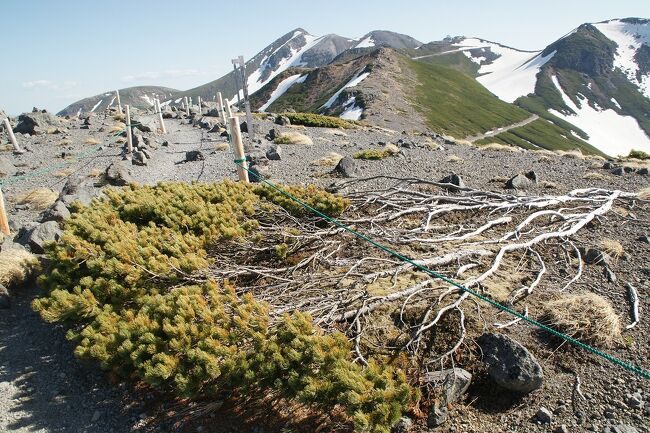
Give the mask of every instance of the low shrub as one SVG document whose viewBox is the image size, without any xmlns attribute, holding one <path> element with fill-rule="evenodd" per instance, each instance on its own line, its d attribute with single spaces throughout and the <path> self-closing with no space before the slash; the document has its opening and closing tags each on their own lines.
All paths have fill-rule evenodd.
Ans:
<svg viewBox="0 0 650 433">
<path fill-rule="evenodd" d="M 0 284 L 8 287 L 18 285 L 24 282 L 28 279 L 39 269 L 40 265 L 35 256 L 29 252 L 21 248 L 4 248 L 0 253 Z"/>
<path fill-rule="evenodd" d="M 284 116 L 288 118 L 292 125 L 299 125 L 315 127 L 338 128 L 348 129 L 354 127 L 355 123 L 336 117 L 310 113 L 288 113 L 281 113 L 277 116 Z"/>
<path fill-rule="evenodd" d="M 371 160 L 379 160 L 384 158 L 390 156 L 390 154 L 387 150 L 381 149 L 367 149 L 356 152 L 353 156 L 354 159 Z"/>
<path fill-rule="evenodd" d="M 279 144 L 284 144 L 307 145 L 313 145 L 312 139 L 306 135 L 300 133 L 294 132 L 284 132 L 274 139 L 274 143 Z"/>
<path fill-rule="evenodd" d="M 53 268 L 39 280 L 49 293 L 33 302 L 33 307 L 47 322 L 63 322 L 69 326 L 68 337 L 76 342 L 76 356 L 99 362 L 101 367 L 126 377 L 136 377 L 154 387 L 174 390 L 179 396 L 193 398 L 223 398 L 229 396 L 272 393 L 329 414 L 340 407 L 358 431 L 386 433 L 412 403 L 415 395 L 402 371 L 382 360 L 370 358 L 365 368 L 353 361 L 351 344 L 346 336 L 337 332 L 326 334 L 314 324 L 308 315 L 297 312 L 271 322 L 268 305 L 253 298 L 250 293 L 239 295 L 231 284 L 208 280 L 201 283 L 187 277 L 211 264 L 206 250 L 211 244 L 254 235 L 259 225 L 256 219 L 257 212 L 280 212 L 279 205 L 295 216 L 305 216 L 306 210 L 280 193 L 264 186 L 225 181 L 218 184 L 162 183 L 156 186 L 130 186 L 120 190 L 108 189 L 105 198 L 96 200 L 88 208 L 77 204 L 71 217 L 66 221 L 62 241 L 48 246 L 47 253 Z M 311 186 L 287 188 L 289 192 L 315 208 L 333 215 L 341 213 L 348 204 L 346 200 Z"/>
<path fill-rule="evenodd" d="M 17 204 L 26 204 L 37 210 L 43 210 L 49 207 L 57 200 L 59 193 L 47 188 L 37 188 L 21 194 L 16 197 Z"/>
<path fill-rule="evenodd" d="M 631 150 L 628 156 L 628 158 L 633 158 L 637 159 L 644 160 L 650 159 L 650 154 L 640 150 Z"/>
</svg>

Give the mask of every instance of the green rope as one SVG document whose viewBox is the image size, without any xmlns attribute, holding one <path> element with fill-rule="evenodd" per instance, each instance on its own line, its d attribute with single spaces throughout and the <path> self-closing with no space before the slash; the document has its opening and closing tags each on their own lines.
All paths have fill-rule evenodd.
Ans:
<svg viewBox="0 0 650 433">
<path fill-rule="evenodd" d="M 646 379 L 650 379 L 650 372 L 626 362 L 554 329 L 499 303 L 448 278 L 419 264 L 411 259 L 375 241 L 363 234 L 349 227 L 338 220 L 323 213 L 304 202 L 265 179 L 260 175 L 250 170 L 240 163 L 235 161 L 237 165 L 241 167 L 257 178 L 261 182 L 329 222 L 391 255 L 407 263 L 431 276 L 439 279 L 495 307 L 524 321 L 588 351 L 606 360 L 638 375 Z"/>
</svg>

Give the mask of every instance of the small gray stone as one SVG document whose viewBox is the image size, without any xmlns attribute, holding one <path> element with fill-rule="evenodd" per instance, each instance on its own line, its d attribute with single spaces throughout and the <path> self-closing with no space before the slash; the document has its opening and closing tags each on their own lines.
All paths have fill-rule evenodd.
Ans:
<svg viewBox="0 0 650 433">
<path fill-rule="evenodd" d="M 612 175 L 613 174 L 619 176 L 621 176 L 625 174 L 625 169 L 622 167 L 618 167 L 611 170 Z"/>
<path fill-rule="evenodd" d="M 185 157 L 185 161 L 188 162 L 201 161 L 205 160 L 205 158 L 202 152 L 198 150 L 194 150 L 190 151 L 187 151 Z"/>
<path fill-rule="evenodd" d="M 627 406 L 633 409 L 642 409 L 644 405 L 643 397 L 640 392 L 636 392 L 636 393 L 626 395 L 626 402 Z"/>
<path fill-rule="evenodd" d="M 435 388 L 440 386 L 443 390 L 444 404 L 451 404 L 457 401 L 467 390 L 471 382 L 472 374 L 463 369 L 459 368 L 454 368 L 445 370 L 428 373 L 425 377 L 425 380 Z"/>
<path fill-rule="evenodd" d="M 524 393 L 528 393 L 540 387 L 543 381 L 543 373 L 541 367 L 534 357 L 524 346 L 504 334 L 485 333 L 477 341 L 482 350 L 484 357 L 483 361 L 487 364 L 489 376 L 499 385 L 509 390 Z"/>
<path fill-rule="evenodd" d="M 96 422 L 100 419 L 101 415 L 101 412 L 97 410 L 95 410 L 92 417 L 91 422 Z"/>
<path fill-rule="evenodd" d="M 562 424 L 554 429 L 553 432 L 554 433 L 569 433 L 569 430 L 566 424 Z"/>
<path fill-rule="evenodd" d="M 57 241 L 62 237 L 62 232 L 57 222 L 55 221 L 48 221 L 39 225 L 31 231 L 28 240 L 28 244 L 33 252 L 39 254 L 44 253 L 44 245 L 49 242 Z"/>
<path fill-rule="evenodd" d="M 269 160 L 273 160 L 278 161 L 282 159 L 282 150 L 280 146 L 278 145 L 274 145 L 269 148 L 266 152 L 266 156 Z"/>
<path fill-rule="evenodd" d="M 61 200 L 57 200 L 52 206 L 42 213 L 41 218 L 41 222 L 50 221 L 54 221 L 61 222 L 67 219 L 71 216 L 70 212 L 65 204 Z"/>
<path fill-rule="evenodd" d="M 453 173 L 449 175 L 440 180 L 440 183 L 451 184 L 457 186 L 461 188 L 465 188 L 466 186 L 461 176 L 454 173 Z"/>
<path fill-rule="evenodd" d="M 355 160 L 349 156 L 346 156 L 340 160 L 334 170 L 334 172 L 339 174 L 346 178 L 356 177 L 358 173 L 358 169 Z"/>
<path fill-rule="evenodd" d="M 536 172 L 532 170 L 526 173 L 525 172 L 525 177 L 536 184 L 538 183 L 538 176 Z"/>
<path fill-rule="evenodd" d="M 645 243 L 650 244 L 650 237 L 648 235 L 644 235 L 639 237 L 639 241 Z"/>
<path fill-rule="evenodd" d="M 539 422 L 543 424 L 549 424 L 552 422 L 552 418 L 553 418 L 552 414 L 549 410 L 544 407 L 540 407 L 535 416 L 535 419 Z"/>
<path fill-rule="evenodd" d="M 290 120 L 287 116 L 282 115 L 276 117 L 275 122 L 276 124 L 285 126 L 287 125 L 291 125 L 291 121 Z"/>
<path fill-rule="evenodd" d="M 609 267 L 612 263 L 611 257 L 606 253 L 595 248 L 588 248 L 583 252 L 581 251 L 585 263 L 590 264 L 596 264 Z"/>
<path fill-rule="evenodd" d="M 148 159 L 143 151 L 134 151 L 132 155 L 132 164 L 135 165 L 142 166 L 146 166 L 148 161 Z"/>
<path fill-rule="evenodd" d="M 412 430 L 413 426 L 413 421 L 408 417 L 401 417 L 399 420 L 392 429 L 392 433 L 408 433 Z"/>
<path fill-rule="evenodd" d="M 441 425 L 447 421 L 449 417 L 448 410 L 446 406 L 440 406 L 436 403 L 429 412 L 427 423 L 428 427 L 437 427 Z"/>
<path fill-rule="evenodd" d="M 637 170 L 637 174 L 645 176 L 648 176 L 650 171 L 647 167 L 645 167 Z"/>
<path fill-rule="evenodd" d="M 604 269 L 604 274 L 608 281 L 608 282 L 615 283 L 617 280 L 616 274 L 613 272 L 609 266 L 605 266 Z"/>
<path fill-rule="evenodd" d="M 124 163 L 120 162 L 115 162 L 110 164 L 107 168 L 105 172 L 105 176 L 106 180 L 110 185 L 117 186 L 125 186 L 134 181 L 131 175 L 130 169 Z"/>
<path fill-rule="evenodd" d="M 506 189 L 526 189 L 531 186 L 531 182 L 526 176 L 521 174 L 517 174 L 517 175 L 513 177 L 506 182 Z"/>
<path fill-rule="evenodd" d="M 615 164 L 613 162 L 609 161 L 608 161 L 604 163 L 602 167 L 604 169 L 611 170 L 615 168 Z"/>
</svg>

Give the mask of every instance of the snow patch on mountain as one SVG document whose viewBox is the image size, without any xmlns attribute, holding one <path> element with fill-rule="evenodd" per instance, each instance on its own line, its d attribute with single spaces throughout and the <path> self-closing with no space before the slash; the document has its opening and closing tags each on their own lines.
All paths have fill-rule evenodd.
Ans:
<svg viewBox="0 0 650 433">
<path fill-rule="evenodd" d="M 295 74 L 281 81 L 276 88 L 271 94 L 269 98 L 266 103 L 259 108 L 259 112 L 264 112 L 267 108 L 287 91 L 295 84 L 304 82 L 307 78 L 309 74 Z"/>
<path fill-rule="evenodd" d="M 374 47 L 375 45 L 375 43 L 372 37 L 373 36 L 368 36 L 356 45 L 355 48 L 363 48 Z"/>
<path fill-rule="evenodd" d="M 620 69 L 627 77 L 631 82 L 636 84 L 644 95 L 650 98 L 650 73 L 638 77 L 639 67 L 635 59 L 636 52 L 643 44 L 650 45 L 650 25 L 648 22 L 638 23 L 625 22 L 620 20 L 613 20 L 604 22 L 592 24 L 608 38 L 618 45 L 613 67 Z"/>
<path fill-rule="evenodd" d="M 355 121 L 360 119 L 363 112 L 363 108 L 356 106 L 356 96 L 352 96 L 343 104 L 344 110 L 339 117 L 346 120 L 355 120 Z"/>
<path fill-rule="evenodd" d="M 345 85 L 341 88 L 333 95 L 328 100 L 321 108 L 329 108 L 332 106 L 344 89 L 354 87 L 364 80 L 364 79 L 368 77 L 370 73 L 368 72 L 364 72 L 358 74 Z"/>
<path fill-rule="evenodd" d="M 550 109 L 549 112 L 573 124 L 584 131 L 589 135 L 589 143 L 606 154 L 612 156 L 624 156 L 634 149 L 650 152 L 650 139 L 640 127 L 637 121 L 633 117 L 620 115 L 611 109 L 604 110 L 599 107 L 591 107 L 583 95 L 577 95 L 581 101 L 580 106 L 576 105 L 565 93 L 555 75 L 551 79 L 561 95 L 564 102 L 575 114 L 569 114 Z"/>
<path fill-rule="evenodd" d="M 100 106 L 103 101 L 103 99 L 100 100 L 100 101 L 95 104 L 91 110 L 91 112 L 93 112 Z"/>
</svg>

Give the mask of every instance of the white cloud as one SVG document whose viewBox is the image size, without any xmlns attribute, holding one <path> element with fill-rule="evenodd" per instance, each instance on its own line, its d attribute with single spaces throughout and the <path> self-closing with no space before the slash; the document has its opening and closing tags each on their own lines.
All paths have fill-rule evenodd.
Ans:
<svg viewBox="0 0 650 433">
<path fill-rule="evenodd" d="M 172 69 L 168 70 L 153 72 L 147 72 L 133 75 L 129 75 L 122 77 L 122 81 L 127 82 L 135 81 L 140 80 L 155 80 L 163 78 L 174 78 L 185 77 L 200 76 L 207 75 L 208 72 L 196 70 L 197 69 Z"/>
<path fill-rule="evenodd" d="M 22 87 L 28 89 L 32 89 L 43 88 L 53 90 L 67 90 L 75 87 L 79 84 L 74 81 L 64 81 L 60 83 L 57 83 L 50 80 L 45 80 L 41 79 L 39 80 L 35 80 L 24 82 L 22 83 Z"/>
</svg>

